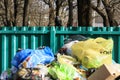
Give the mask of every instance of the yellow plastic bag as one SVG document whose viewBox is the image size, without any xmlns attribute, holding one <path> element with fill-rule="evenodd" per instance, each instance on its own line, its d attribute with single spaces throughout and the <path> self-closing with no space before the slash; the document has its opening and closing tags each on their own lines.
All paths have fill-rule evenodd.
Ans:
<svg viewBox="0 0 120 80">
<path fill-rule="evenodd" d="M 72 54 L 77 57 L 80 62 L 81 62 L 84 67 L 89 68 L 97 68 L 101 66 L 103 64 L 111 64 L 112 62 L 112 56 L 113 40 L 111 39 L 105 39 L 101 37 L 99 37 L 95 39 L 89 39 L 85 41 L 81 41 L 73 45 L 72 44 L 71 50 L 72 48 Z"/>
</svg>

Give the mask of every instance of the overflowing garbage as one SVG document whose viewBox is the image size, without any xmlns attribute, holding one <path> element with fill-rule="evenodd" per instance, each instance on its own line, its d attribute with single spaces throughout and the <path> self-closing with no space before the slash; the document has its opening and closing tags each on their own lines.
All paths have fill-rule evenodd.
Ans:
<svg viewBox="0 0 120 80">
<path fill-rule="evenodd" d="M 120 64 L 116 63 L 112 60 L 113 41 L 111 38 L 107 39 L 101 37 L 95 38 L 86 38 L 82 36 L 76 36 L 80 38 L 78 39 L 72 38 L 72 40 L 70 40 L 63 45 L 63 48 L 62 46 L 54 56 L 54 54 L 50 48 L 46 46 L 46 47 L 39 48 L 35 50 L 30 49 L 26 49 L 17 51 L 11 62 L 12 68 L 2 72 L 0 76 L 0 79 L 3 80 L 119 80 L 120 78 Z"/>
</svg>

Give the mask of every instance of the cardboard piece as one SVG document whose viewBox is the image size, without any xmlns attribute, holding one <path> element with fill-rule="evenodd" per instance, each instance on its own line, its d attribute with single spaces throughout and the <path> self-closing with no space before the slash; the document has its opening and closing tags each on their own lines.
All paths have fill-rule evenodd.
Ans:
<svg viewBox="0 0 120 80">
<path fill-rule="evenodd" d="M 92 75 L 88 77 L 88 80 L 116 80 L 114 79 L 120 75 L 120 71 L 118 70 L 114 64 L 109 65 L 103 64 L 102 66 L 95 71 Z"/>
</svg>

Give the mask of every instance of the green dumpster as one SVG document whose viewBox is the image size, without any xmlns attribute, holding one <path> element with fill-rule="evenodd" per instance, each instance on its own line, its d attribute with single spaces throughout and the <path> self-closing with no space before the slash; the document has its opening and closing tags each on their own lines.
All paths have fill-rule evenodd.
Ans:
<svg viewBox="0 0 120 80">
<path fill-rule="evenodd" d="M 36 49 L 40 46 L 49 46 L 52 50 L 54 54 L 64 45 L 64 40 L 68 38 L 69 36 L 74 35 L 82 35 L 86 37 L 97 38 L 95 37 L 112 38 L 114 41 L 113 55 L 113 59 L 117 62 L 120 63 L 120 28 L 118 27 L 66 27 L 68 28 L 64 27 L 0 27 L 0 60 L 0 73 L 5 70 L 11 67 L 11 61 L 14 55 L 15 55 L 18 48 L 26 49 L 30 48 L 31 49 Z"/>
</svg>

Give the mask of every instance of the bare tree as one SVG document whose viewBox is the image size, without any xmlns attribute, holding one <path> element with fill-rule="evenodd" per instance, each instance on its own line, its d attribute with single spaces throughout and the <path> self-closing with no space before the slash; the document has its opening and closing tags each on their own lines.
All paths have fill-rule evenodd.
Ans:
<svg viewBox="0 0 120 80">
<path fill-rule="evenodd" d="M 109 21 L 110 26 L 118 26 L 118 24 L 116 20 L 115 19 L 115 7 L 114 9 L 115 5 L 116 5 L 120 3 L 120 0 L 118 0 L 116 3 L 115 1 L 112 3 L 110 3 L 110 0 L 102 0 L 102 2 L 105 8 Z"/>
<path fill-rule="evenodd" d="M 78 23 L 78 26 L 91 26 L 93 22 L 93 11 L 97 12 L 97 14 L 99 14 L 103 22 L 103 25 L 106 26 L 116 26 L 120 25 L 120 15 L 119 17 L 120 11 L 120 0 L 1 0 L 0 3 L 0 26 L 49 26 L 54 26 L 56 25 L 55 21 L 55 17 L 57 16 L 62 20 L 60 20 L 63 26 L 73 26 L 73 25 L 77 26 Z M 77 10 L 77 14 L 76 12 Z"/>
<path fill-rule="evenodd" d="M 18 0 L 14 0 L 14 19 L 13 26 L 16 26 L 17 25 L 17 21 L 18 9 Z"/>
<path fill-rule="evenodd" d="M 55 24 L 55 20 L 54 22 L 55 17 L 54 12 L 54 0 L 43 0 L 49 7 L 49 22 L 48 26 L 54 26 Z"/>
<path fill-rule="evenodd" d="M 91 7 L 91 0 L 77 0 L 78 12 L 78 26 L 91 26 L 92 24 L 92 11 L 90 5 Z"/>
<path fill-rule="evenodd" d="M 12 4 L 13 6 L 12 1 L 6 0 L 2 1 L 4 2 L 4 6 L 5 16 L 5 20 L 4 25 L 7 26 L 13 26 L 13 20 L 14 22 L 13 18 L 14 20 L 13 15 Z"/>
<path fill-rule="evenodd" d="M 0 8 L 1 16 L 0 14 L 1 19 L 0 23 L 1 21 L 1 25 L 6 26 L 18 26 L 18 22 L 20 22 L 21 24 L 22 20 L 18 20 L 21 19 L 22 15 L 21 17 L 22 13 L 21 15 L 22 11 L 22 7 L 23 9 L 21 2 L 24 0 L 3 0 L 0 2 L 1 10 Z M 19 19 L 18 18 L 19 16 Z"/>
<path fill-rule="evenodd" d="M 29 6 L 30 0 L 24 0 L 23 15 L 23 26 L 28 26 L 28 25 L 29 13 L 28 15 L 29 11 Z"/>
<path fill-rule="evenodd" d="M 103 22 L 104 26 L 118 26 L 118 23 L 116 19 L 115 18 L 116 14 L 115 11 L 116 11 L 120 8 L 116 8 L 116 5 L 120 5 L 120 1 L 118 0 L 97 0 L 97 2 L 94 2 L 98 4 L 96 6 L 93 2 L 92 4 L 92 8 L 103 18 Z"/>
<path fill-rule="evenodd" d="M 69 12 L 68 22 L 67 26 L 73 26 L 73 0 L 68 0 Z"/>
<path fill-rule="evenodd" d="M 101 1 L 100 0 L 96 0 L 98 1 L 94 3 L 97 3 L 96 7 L 93 2 L 91 6 L 92 8 L 92 9 L 96 11 L 103 19 L 103 25 L 105 26 L 109 26 L 109 21 L 107 16 L 105 12 L 101 7 L 100 4 L 101 6 Z"/>
</svg>

